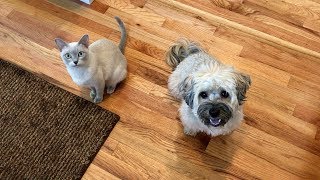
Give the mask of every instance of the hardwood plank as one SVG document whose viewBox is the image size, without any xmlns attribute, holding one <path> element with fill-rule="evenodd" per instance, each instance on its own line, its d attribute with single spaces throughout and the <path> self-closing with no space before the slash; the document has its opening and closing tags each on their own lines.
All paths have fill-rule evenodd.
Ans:
<svg viewBox="0 0 320 180">
<path fill-rule="evenodd" d="M 39 74 L 44 74 L 49 77 L 56 80 L 57 82 L 61 82 L 71 84 L 70 86 L 75 89 L 80 89 L 74 86 L 71 79 L 67 74 L 66 70 L 61 60 L 59 59 L 58 52 L 53 52 L 50 50 L 37 44 L 26 37 L 19 35 L 18 33 L 11 30 L 7 30 L 3 25 L 0 24 L 1 42 L 7 44 L 7 46 L 0 49 L 1 50 L 0 57 L 21 66 L 30 71 Z M 9 52 L 20 52 L 13 54 Z"/>
<path fill-rule="evenodd" d="M 84 12 L 80 13 L 77 11 L 73 10 L 77 8 L 77 7 L 74 3 L 68 2 L 62 2 L 54 0 L 51 0 L 51 2 L 62 7 L 68 7 L 70 8 L 64 10 L 69 10 L 74 13 L 81 17 L 83 13 L 91 20 L 97 23 L 103 24 L 107 27 L 111 28 L 118 31 L 120 29 L 119 28 L 113 17 L 112 18 L 108 16 L 102 15 L 93 11 L 89 9 L 84 9 Z M 157 44 L 158 48 L 165 50 L 166 50 L 171 41 L 168 41 L 160 37 L 159 37 L 133 26 L 130 26 L 130 24 L 127 24 L 128 33 L 130 33 L 132 37 L 139 39 L 145 42 L 153 45 Z M 145 37 L 148 36 L 148 38 Z"/>
<path fill-rule="evenodd" d="M 112 8 L 109 8 L 105 14 L 106 15 L 110 17 L 116 16 L 121 16 L 122 20 L 128 25 L 132 26 L 138 29 L 140 29 L 151 34 L 155 35 L 167 40 L 171 43 L 179 37 L 179 36 L 180 35 L 175 32 L 168 30 L 170 29 L 163 28 L 160 26 L 156 26 L 150 22 L 145 20 L 145 19 L 135 17 L 130 14 L 111 7 Z"/>
<path fill-rule="evenodd" d="M 314 12 L 310 9 L 307 6 L 311 4 L 315 5 L 319 7 L 319 4 L 315 3 L 313 3 L 310 1 L 305 1 L 302 3 L 298 1 L 283 1 L 279 3 L 280 2 L 273 0 L 269 1 L 263 0 L 265 1 L 255 2 L 255 3 L 259 5 L 273 10 L 276 11 L 282 15 L 288 16 L 290 17 L 294 17 L 295 19 L 300 21 L 300 24 L 303 24 L 303 20 L 304 21 L 308 18 L 312 18 L 317 17 L 317 13 Z"/>
<path fill-rule="evenodd" d="M 238 43 L 243 45 L 243 49 L 240 56 L 246 59 L 251 59 L 271 66 L 294 75 L 305 78 L 309 75 L 311 81 L 318 82 L 319 78 L 318 76 L 319 72 L 317 68 L 319 64 L 318 60 L 308 56 L 298 53 L 290 51 L 289 52 L 284 48 L 280 48 L 268 45 L 258 41 L 254 39 L 250 36 L 246 34 L 239 31 L 221 26 L 217 29 L 215 33 L 217 36 L 222 37 L 230 41 L 235 41 Z M 301 58 L 304 58 L 304 61 L 301 61 Z"/>
<path fill-rule="evenodd" d="M 164 165 L 141 153 L 121 143 L 119 145 L 113 154 L 113 156 L 117 157 L 118 158 L 139 170 L 147 174 L 148 174 L 150 179 L 170 179 L 174 178 L 181 179 L 191 179 L 184 175 L 173 170 L 169 167 Z"/>
<path fill-rule="evenodd" d="M 9 13 L 10 15 L 10 13 L 14 8 L 9 4 L 6 2 L 2 2 L 0 5 L 0 16 L 4 17 L 8 15 Z"/>
<path fill-rule="evenodd" d="M 99 0 L 97 0 L 93 1 L 90 5 L 85 3 L 78 0 L 71 0 L 74 2 L 86 7 L 96 11 L 103 14 L 106 12 L 109 7 L 108 5 L 104 3 Z"/>
<path fill-rule="evenodd" d="M 26 0 L 22 0 L 27 3 L 41 9 L 50 9 L 50 13 L 55 15 L 56 14 L 61 18 L 73 23 L 82 25 L 82 27 L 101 35 L 107 37 L 114 31 L 119 31 L 118 25 L 113 17 L 109 17 L 99 13 L 95 11 L 84 7 L 76 3 L 70 1 L 66 1 L 60 2 L 62 1 L 51 0 L 47 2 L 43 3 L 30 2 Z M 128 32 L 135 38 L 140 39 L 147 43 L 154 45 L 157 42 L 162 42 L 160 46 L 156 45 L 163 50 L 167 49 L 169 42 L 162 38 L 153 35 L 137 28 L 129 25 L 127 27 L 128 31 L 132 30 L 132 32 Z M 145 38 L 147 33 L 150 38 Z M 61 14 L 68 14 L 68 16 L 64 16 Z M 83 11 L 80 13 L 79 8 Z M 85 15 L 86 17 L 82 16 Z"/>
<path fill-rule="evenodd" d="M 90 164 L 90 165 L 83 177 L 80 179 L 87 180 L 102 180 L 106 179 L 113 180 L 119 180 L 121 179 L 113 175 L 102 169 L 94 164 Z"/>
<path fill-rule="evenodd" d="M 140 152 L 144 154 L 149 154 L 149 157 L 159 162 L 164 164 L 174 170 L 186 176 L 196 179 L 200 178 L 219 179 L 226 177 L 232 178 L 237 178 L 237 173 L 240 173 L 244 176 L 248 177 L 252 177 L 245 173 L 240 169 L 231 165 L 228 163 L 219 159 L 211 157 L 205 154 L 194 151 L 189 148 L 185 148 L 179 144 L 170 142 L 164 137 L 156 133 L 151 131 L 147 132 L 145 131 L 141 131 L 138 127 L 128 126 L 124 126 L 126 125 L 121 123 L 118 125 L 124 125 L 119 131 L 115 132 L 120 142 L 130 147 L 134 147 Z M 130 144 L 126 139 L 130 138 L 132 142 Z M 128 131 L 124 130 L 127 128 L 131 129 Z M 151 151 L 152 153 L 147 153 Z"/>
<path fill-rule="evenodd" d="M 119 31 L 119 29 L 114 27 L 115 21 L 116 20 L 110 21 L 114 23 L 113 26 L 106 26 L 93 20 L 92 17 L 94 17 L 96 13 L 91 13 L 96 11 L 89 11 L 91 16 L 88 16 L 91 18 L 87 18 L 83 16 L 77 14 L 76 11 L 69 11 L 61 7 L 65 7 L 75 9 L 81 9 L 82 6 L 78 6 L 74 3 L 67 3 L 63 4 L 63 3 L 60 4 L 55 1 L 48 1 L 49 3 L 44 4 L 43 2 L 40 7 L 44 10 L 50 8 L 50 7 L 54 7 L 54 8 L 50 13 L 54 14 L 56 13 L 61 14 L 65 14 L 65 13 L 69 15 L 68 17 L 64 16 L 57 16 L 64 19 L 69 22 L 74 24 L 79 25 L 85 29 L 98 34 L 102 35 L 103 37 L 107 37 L 115 31 Z M 87 9 L 89 8 L 85 8 L 83 9 Z M 58 4 L 61 6 L 56 5 Z M 53 3 L 58 3 L 56 4 Z"/>
<path fill-rule="evenodd" d="M 273 136 L 293 144 L 314 154 L 319 156 L 319 148 L 320 144 L 313 139 L 316 133 L 316 126 L 309 123 L 307 123 L 302 120 L 288 116 L 283 114 L 276 110 L 276 114 L 271 111 L 276 109 L 267 110 L 270 112 L 264 111 L 266 110 L 261 104 L 251 103 L 248 101 L 245 111 L 246 121 L 249 125 L 253 127 L 261 130 Z M 295 138 L 293 140 L 292 136 L 300 140 L 297 142 Z M 288 121 L 292 124 L 287 124 Z M 291 121 L 292 118 L 295 121 Z"/>
<path fill-rule="evenodd" d="M 165 50 L 161 49 L 158 47 L 142 41 L 138 39 L 130 37 L 128 37 L 126 42 L 126 46 L 135 50 L 143 53 L 154 58 L 161 60 L 164 58 L 163 54 L 165 53 Z M 120 38 L 120 34 L 118 33 L 113 33 L 107 38 L 114 41 L 121 39 Z"/>
<path fill-rule="evenodd" d="M 305 28 L 298 26 L 293 26 L 291 23 L 272 18 L 264 14 L 254 14 L 250 15 L 250 17 L 257 21 L 263 22 L 263 23 L 267 24 L 272 27 L 277 27 L 290 32 L 290 33 L 294 33 L 309 39 L 310 40 L 316 41 L 320 40 L 319 35 L 315 34 L 314 32 L 310 32 L 310 30 L 306 30 Z M 306 20 L 303 26 L 308 26 L 307 22 Z M 281 18 L 277 16 L 276 16 L 275 18 Z M 314 24 L 315 20 L 311 23 Z M 269 14 L 273 14 L 273 11 L 272 13 Z M 310 23 L 309 27 L 311 25 Z M 309 29 L 311 29 L 310 27 Z"/>
<path fill-rule="evenodd" d="M 291 144 L 283 141 L 247 125 L 243 124 L 240 129 L 236 130 L 229 136 L 224 137 L 220 139 L 216 138 L 211 140 L 208 147 L 207 152 L 214 156 L 230 158 L 240 166 L 244 168 L 248 168 L 249 171 L 260 175 L 259 178 L 266 179 L 273 178 L 288 179 L 295 178 L 314 179 L 318 179 L 320 175 L 319 157 L 302 149 L 298 148 Z M 262 172 L 253 172 L 257 170 Z M 269 168 L 262 168 L 267 167 Z"/>
<path fill-rule="evenodd" d="M 195 40 L 203 40 L 214 33 L 216 27 L 204 26 L 201 24 L 186 22 L 181 20 L 177 20 L 170 18 L 166 18 L 163 25 L 161 26 L 167 29 L 170 29 L 177 32 L 184 34 L 185 36 L 195 38 Z"/>
<path fill-rule="evenodd" d="M 247 109 L 251 109 L 255 111 L 251 111 L 257 113 L 247 113 L 247 116 L 253 118 L 258 118 L 262 121 L 269 124 L 269 125 L 286 128 L 288 128 L 288 129 L 287 133 L 293 131 L 293 132 L 297 131 L 302 134 L 309 136 L 314 137 L 314 136 L 316 132 L 316 127 L 313 125 L 307 122 L 300 119 L 295 118 L 290 114 L 280 111 L 278 107 L 276 106 L 271 106 L 270 107 L 269 102 L 265 101 L 255 101 L 256 98 L 253 96 L 254 97 L 249 97 L 251 101 L 250 101 L 246 104 Z M 280 124 L 284 123 L 287 127 L 286 127 Z M 272 123 L 269 119 L 273 119 Z"/>
<path fill-rule="evenodd" d="M 319 141 L 320 139 L 320 129 L 319 127 L 315 138 L 315 139 Z"/>
<path fill-rule="evenodd" d="M 320 94 L 318 93 L 320 89 L 320 85 L 312 82 L 307 81 L 304 79 L 298 77 L 292 76 L 289 81 L 288 86 L 289 88 L 298 90 L 313 96 L 317 98 L 320 98 Z"/>
<path fill-rule="evenodd" d="M 320 21 L 318 20 L 314 20 L 306 19 L 308 20 L 304 21 L 303 26 L 304 27 L 316 32 L 317 32 L 318 35 L 320 32 L 320 27 L 319 29 L 320 25 Z"/>
<path fill-rule="evenodd" d="M 300 58 L 296 58 L 296 55 L 289 54 L 273 51 L 266 49 L 270 47 L 268 47 L 263 50 L 259 48 L 255 48 L 251 46 L 250 48 L 245 47 L 243 51 L 241 52 L 240 56 L 247 59 L 252 59 L 269 65 L 281 70 L 289 73 L 300 78 L 306 79 L 308 81 L 315 83 L 319 82 L 320 78 L 319 74 L 316 68 L 317 68 L 319 63 L 314 61 L 314 62 L 311 61 L 306 58 L 305 61 L 301 61 Z M 258 56 L 253 52 L 258 52 L 256 51 L 260 51 Z"/>
<path fill-rule="evenodd" d="M 137 70 L 135 73 L 139 76 L 159 86 L 161 86 L 165 88 L 167 87 L 167 81 L 169 74 L 166 72 L 162 72 L 156 68 L 149 67 L 147 66 L 143 66 L 141 65 Z M 149 92 L 150 94 L 150 91 Z"/>
<path fill-rule="evenodd" d="M 302 2 L 298 0 L 285 0 L 285 2 L 290 3 L 297 6 L 302 6 L 307 9 L 311 10 L 316 13 L 319 14 L 320 12 L 320 5 L 318 1 L 317 3 L 312 0 L 307 0 L 304 2 Z M 310 15 L 309 13 L 308 15 Z"/>
<path fill-rule="evenodd" d="M 148 0 L 130 0 L 130 3 L 134 5 L 135 6 L 140 7 L 138 8 L 143 8 L 145 4 L 146 4 Z"/>
<path fill-rule="evenodd" d="M 59 31 L 56 27 L 49 24 L 42 23 L 42 21 L 38 19 L 36 19 L 26 14 L 14 10 L 9 14 L 8 15 L 6 20 L 6 18 L 2 18 L 2 23 L 7 27 L 9 27 L 23 35 L 31 39 L 35 42 L 42 46 L 47 48 L 50 49 L 54 48 L 55 46 L 53 39 L 56 37 L 60 35 L 65 34 L 65 32 Z M 43 30 L 41 31 L 37 31 L 39 28 Z M 73 36 L 70 34 L 68 34 L 68 36 Z"/>
<path fill-rule="evenodd" d="M 130 3 L 130 1 L 124 0 L 104 0 L 102 1 L 111 7 L 112 7 L 125 12 L 140 19 L 145 19 L 143 20 L 148 21 L 156 25 L 162 26 L 160 25 L 163 24 L 163 23 L 165 19 L 161 16 L 152 12 L 152 10 L 147 9 L 149 8 L 143 7 L 143 8 L 135 6 L 135 5 Z"/>
<path fill-rule="evenodd" d="M 296 104 L 305 104 L 312 107 L 316 108 L 320 107 L 319 99 L 312 95 L 303 92 L 298 90 L 285 87 L 281 87 L 274 85 L 274 83 L 267 81 L 264 82 L 259 79 L 256 79 L 257 83 L 256 86 L 257 88 L 258 86 L 260 95 L 265 97 L 266 101 L 268 99 L 272 101 L 273 102 L 278 102 L 278 104 L 281 104 L 289 110 L 291 113 Z M 271 91 L 267 91 L 271 89 L 273 90 Z M 254 90 L 255 86 L 253 86 Z M 278 101 L 279 98 L 279 103 Z"/>
<path fill-rule="evenodd" d="M 303 119 L 305 121 L 318 126 L 319 128 L 320 124 L 320 109 L 318 108 L 314 108 L 302 103 L 301 104 L 297 104 L 296 108 L 294 109 L 293 116 L 298 117 L 296 118 Z"/>
<path fill-rule="evenodd" d="M 98 154 L 96 156 L 94 162 L 93 160 L 93 164 L 99 167 L 105 171 L 109 172 L 115 176 L 120 178 L 121 179 L 148 179 L 149 177 L 148 175 L 134 168 L 128 164 L 115 157 L 110 154 L 109 154 L 102 150 L 100 150 Z M 102 177 L 105 178 L 107 177 Z"/>
<path fill-rule="evenodd" d="M 126 99 L 130 102 L 137 103 L 144 106 L 148 109 L 152 111 L 156 111 L 164 116 L 169 118 L 173 118 L 176 116 L 176 112 L 167 109 L 175 109 L 175 106 L 162 102 L 158 99 L 158 97 L 150 95 L 146 95 L 152 90 L 154 86 L 147 87 L 147 83 L 151 84 L 153 83 L 148 82 L 140 77 L 135 75 L 129 75 L 129 76 L 126 81 L 126 83 L 131 87 L 126 87 L 126 91 L 122 91 L 118 92 L 118 96 L 119 95 Z M 158 103 L 153 103 L 156 102 Z"/>
<path fill-rule="evenodd" d="M 249 74 L 253 77 L 269 79 L 267 80 L 270 81 L 281 86 L 285 87 L 288 85 L 290 78 L 290 74 L 266 64 L 257 62 L 257 61 L 246 58 L 239 57 L 235 56 L 231 56 L 226 53 L 220 49 L 215 47 L 211 47 L 209 50 L 210 55 L 211 54 L 219 60 L 226 64 L 227 64 L 231 65 L 240 70 Z"/>
<path fill-rule="evenodd" d="M 149 104 L 145 106 L 138 104 L 137 102 L 129 101 L 124 98 L 120 96 L 115 97 L 110 95 L 105 101 L 100 104 L 102 107 L 107 108 L 119 114 L 123 114 L 121 122 L 128 124 L 130 126 L 135 125 L 149 131 L 154 131 L 162 134 L 173 141 L 183 145 L 187 146 L 191 149 L 200 150 L 204 150 L 209 142 L 208 138 L 199 137 L 195 138 L 188 136 L 184 135 L 181 123 L 175 118 L 174 119 L 170 119 L 164 116 L 158 112 L 151 111 L 148 107 L 150 103 L 155 102 L 153 101 L 149 102 Z M 170 112 L 177 115 L 177 108 L 172 109 L 165 109 Z M 149 121 L 145 121 L 144 117 L 150 120 Z M 116 93 L 120 93 L 121 89 Z M 121 108 L 117 107 L 121 106 Z"/>
<path fill-rule="evenodd" d="M 179 8 L 179 7 L 172 6 L 171 4 L 166 1 L 150 0 L 148 0 L 145 6 L 154 11 L 155 13 L 160 14 L 168 19 L 168 18 L 171 19 L 185 22 L 186 23 L 191 23 L 198 24 L 202 26 L 212 27 L 221 25 L 219 23 L 211 22 L 207 22 L 206 19 L 201 18 L 200 16 L 192 12 L 184 11 L 184 10 Z"/>
<path fill-rule="evenodd" d="M 264 26 L 266 25 L 269 26 L 268 30 L 276 28 L 281 32 L 285 32 L 292 33 L 296 35 L 306 37 L 310 40 L 307 41 L 314 41 L 319 38 L 319 35 L 315 35 L 309 32 L 311 30 L 306 30 L 295 16 L 297 15 L 287 15 L 293 12 L 287 12 L 283 10 L 278 11 L 277 12 L 275 8 L 271 8 L 270 9 L 271 5 L 261 6 L 261 1 L 259 2 L 254 1 L 250 0 L 246 1 L 238 1 L 220 0 L 212 1 L 215 5 L 229 10 L 251 18 L 251 19 L 256 20 L 262 22 L 262 23 L 257 23 L 258 27 L 261 24 Z M 274 4 L 280 8 L 286 9 L 284 6 L 296 8 L 300 8 L 311 13 L 307 13 L 306 16 L 310 15 L 312 13 L 316 13 L 309 11 L 318 10 L 316 6 L 320 7 L 317 3 L 313 3 L 309 1 L 306 1 L 302 3 L 299 1 L 292 2 L 293 1 L 282 2 L 283 4 Z M 285 38 L 291 41 L 286 34 L 277 37 Z M 301 45 L 305 46 L 307 44 L 303 42 Z M 282 16 L 284 15 L 280 13 L 284 13 L 288 16 Z M 302 15 L 304 14 L 299 12 L 297 14 Z M 300 41 L 305 41 L 305 39 L 300 39 Z M 226 10 L 220 10 L 221 12 Z M 279 33 L 278 31 L 273 33 Z M 310 2 L 306 4 L 305 2 Z M 275 3 L 275 2 L 270 3 Z"/>
<path fill-rule="evenodd" d="M 284 179 L 297 178 L 297 177 L 289 173 L 277 166 L 267 161 L 252 154 L 246 150 L 239 148 L 227 139 L 228 140 L 223 140 L 213 139 L 210 143 L 207 149 L 208 154 L 215 156 L 219 156 L 223 157 L 227 161 L 232 161 L 244 169 L 248 172 L 254 174 L 256 179 L 270 179 L 277 178 Z M 269 168 L 263 168 L 267 166 Z"/>
<path fill-rule="evenodd" d="M 214 21 L 236 29 L 240 30 L 256 37 L 268 44 L 284 46 L 295 51 L 305 53 L 318 58 L 320 57 L 319 49 L 315 49 L 309 45 L 312 42 L 303 42 L 304 38 L 291 39 L 288 42 L 289 37 L 286 38 L 286 40 L 280 39 L 286 36 L 289 32 L 282 32 L 282 35 L 272 36 L 266 33 L 265 31 L 270 31 L 271 29 L 266 27 L 262 27 L 258 30 L 256 30 L 261 24 L 257 23 L 253 23 L 255 28 L 251 27 L 253 22 L 249 21 L 241 21 L 245 19 L 246 18 L 240 18 L 234 19 L 234 15 L 224 16 L 229 13 L 224 11 L 222 14 L 219 10 L 217 14 L 212 14 L 218 9 L 214 9 L 214 5 L 208 5 L 208 2 L 205 6 L 198 3 L 195 3 L 191 1 L 178 0 L 182 2 L 170 1 L 170 4 L 173 6 L 178 7 L 187 11 L 199 14 L 204 18 L 210 21 Z M 278 31 L 271 31 L 275 34 L 282 31 L 279 28 Z M 239 23 L 236 23 L 236 21 L 240 21 L 245 24 L 245 26 Z M 297 41 L 298 46 L 290 41 L 292 41 Z M 303 41 L 298 43 L 298 40 Z M 221 17 L 227 18 L 225 19 Z"/>
<path fill-rule="evenodd" d="M 168 89 L 161 86 L 157 86 L 157 85 L 152 88 L 152 89 L 149 93 L 149 94 L 158 98 L 163 102 L 170 104 L 171 104 L 171 105 L 176 107 L 177 110 L 180 104 L 180 102 L 178 102 L 175 98 L 170 95 Z M 178 114 L 178 112 L 175 113 Z"/>
<path fill-rule="evenodd" d="M 100 14 L 100 13 L 93 10 L 87 8 L 76 3 L 69 1 L 60 2 L 52 1 L 43 1 L 42 3 L 34 2 L 35 1 L 21 0 L 27 4 L 31 5 L 38 9 L 45 11 L 53 15 L 65 20 L 96 33 L 106 37 L 111 34 L 114 30 L 118 30 L 117 24 L 116 23 L 114 19 L 110 19 L 111 23 L 110 26 L 106 26 L 97 22 L 91 19 L 94 19 L 95 15 Z M 85 17 L 78 14 L 75 12 L 79 12 L 80 8 L 81 9 L 89 11 L 88 16 Z"/>
<path fill-rule="evenodd" d="M 127 57 L 131 58 L 136 59 L 140 62 L 138 63 L 150 65 L 158 68 L 166 72 L 171 72 L 171 67 L 168 66 L 164 60 L 157 59 L 145 54 L 140 52 L 133 49 L 128 48 L 126 51 L 126 53 Z"/>
<path fill-rule="evenodd" d="M 118 147 L 119 143 L 116 139 L 111 138 L 107 138 L 107 139 L 103 145 L 104 146 L 103 151 L 104 151 L 109 154 L 113 154 L 116 148 Z"/>
<path fill-rule="evenodd" d="M 56 30 L 61 33 L 57 36 L 67 41 L 71 42 L 80 39 L 88 30 L 63 19 L 58 17 L 54 16 L 47 11 L 43 11 L 27 4 L 23 2 L 19 1 L 10 0 L 6 0 L 8 4 L 8 6 L 14 6 L 16 11 L 20 12 L 21 13 L 27 14 L 38 20 L 43 21 L 45 21 L 47 25 L 59 28 Z M 104 36 L 95 33 L 91 31 L 90 32 L 90 41 L 103 38 Z M 33 3 L 29 2 L 27 2 L 31 4 Z M 63 31 L 65 32 L 60 32 Z"/>
<path fill-rule="evenodd" d="M 180 36 L 180 38 L 187 38 L 197 42 L 202 42 L 201 45 L 205 47 L 209 47 L 213 46 L 217 48 L 221 49 L 229 54 L 235 55 L 239 55 L 242 49 L 242 46 L 240 46 L 231 42 L 227 41 L 224 40 L 217 37 L 213 36 L 215 29 L 213 30 L 209 29 L 209 30 L 204 28 L 200 26 L 196 26 L 193 24 L 185 23 L 181 21 L 166 19 L 166 20 L 162 26 L 166 28 L 177 32 L 180 34 L 184 34 L 184 36 Z"/>
</svg>

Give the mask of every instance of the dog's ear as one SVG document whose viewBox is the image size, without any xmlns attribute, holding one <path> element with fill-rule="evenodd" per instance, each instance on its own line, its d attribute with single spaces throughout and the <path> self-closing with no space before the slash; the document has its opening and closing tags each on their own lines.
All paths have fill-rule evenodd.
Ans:
<svg viewBox="0 0 320 180">
<path fill-rule="evenodd" d="M 236 76 L 236 84 L 237 98 L 240 106 L 241 105 L 244 103 L 244 102 L 246 98 L 246 93 L 249 88 L 251 84 L 251 79 L 249 75 L 242 73 L 237 73 Z"/>
<path fill-rule="evenodd" d="M 193 107 L 194 94 L 193 87 L 193 80 L 191 76 L 187 76 L 189 77 L 185 78 L 183 82 L 179 84 L 179 88 L 180 92 L 183 92 L 183 97 L 188 106 L 192 109 Z"/>
</svg>

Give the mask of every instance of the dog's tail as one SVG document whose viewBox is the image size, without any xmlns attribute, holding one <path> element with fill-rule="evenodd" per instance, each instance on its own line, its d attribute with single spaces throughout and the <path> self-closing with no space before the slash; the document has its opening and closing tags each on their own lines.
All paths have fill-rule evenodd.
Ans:
<svg viewBox="0 0 320 180">
<path fill-rule="evenodd" d="M 196 43 L 192 41 L 190 41 L 186 39 L 179 39 L 175 44 L 170 47 L 166 54 L 166 63 L 174 69 L 178 66 L 178 64 L 181 62 L 188 56 L 191 54 L 193 54 L 202 51 L 202 48 Z"/>
<path fill-rule="evenodd" d="M 116 21 L 118 22 L 121 33 L 121 37 L 120 42 L 118 46 L 122 53 L 123 55 L 124 53 L 124 49 L 126 42 L 126 37 L 127 37 L 126 33 L 126 29 L 123 22 L 122 21 L 118 16 L 115 16 Z"/>
</svg>

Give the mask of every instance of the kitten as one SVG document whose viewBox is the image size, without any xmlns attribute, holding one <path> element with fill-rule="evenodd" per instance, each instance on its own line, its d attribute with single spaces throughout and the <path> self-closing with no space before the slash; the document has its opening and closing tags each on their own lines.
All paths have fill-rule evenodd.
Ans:
<svg viewBox="0 0 320 180">
<path fill-rule="evenodd" d="M 115 18 L 119 25 L 121 33 L 121 39 L 118 46 L 111 41 L 106 39 L 101 39 L 96 41 L 89 46 L 89 36 L 85 35 L 77 42 L 66 43 L 62 39 L 56 38 L 55 41 L 60 51 L 60 55 L 72 79 L 77 85 L 91 88 L 90 97 L 93 99 L 94 103 L 98 103 L 102 101 L 105 87 L 107 87 L 107 93 L 109 94 L 113 93 L 117 84 L 126 78 L 127 72 L 127 62 L 125 56 L 123 55 L 126 38 L 126 31 L 123 23 L 119 17 L 115 17 Z"/>
</svg>

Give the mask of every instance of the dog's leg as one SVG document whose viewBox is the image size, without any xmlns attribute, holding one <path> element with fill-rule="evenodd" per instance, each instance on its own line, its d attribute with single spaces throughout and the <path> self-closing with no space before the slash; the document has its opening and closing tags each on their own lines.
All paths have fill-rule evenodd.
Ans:
<svg viewBox="0 0 320 180">
<path fill-rule="evenodd" d="M 187 126 L 184 126 L 184 133 L 187 135 L 194 136 L 198 133 L 195 131 L 194 130 L 194 129 Z"/>
<path fill-rule="evenodd" d="M 197 133 L 198 132 L 196 127 L 198 126 L 195 123 L 195 119 L 193 118 L 196 118 L 185 101 L 183 101 L 179 110 L 180 112 L 180 119 L 184 128 L 184 133 L 191 136 L 195 136 Z"/>
</svg>

